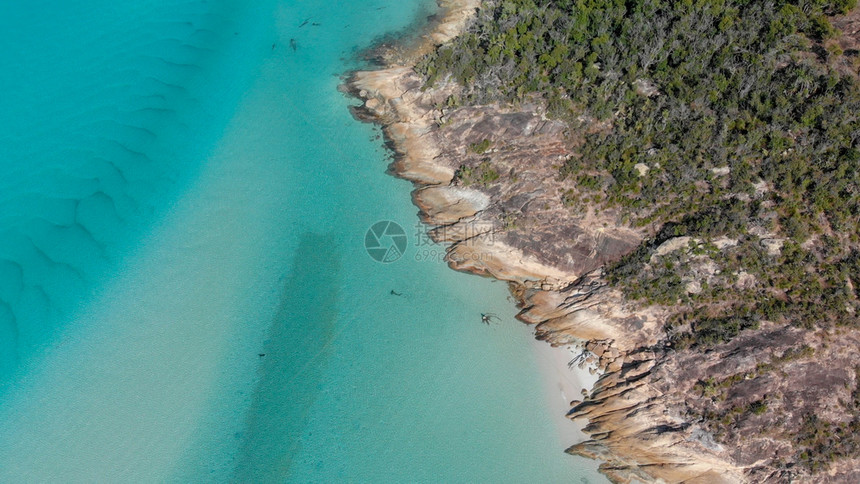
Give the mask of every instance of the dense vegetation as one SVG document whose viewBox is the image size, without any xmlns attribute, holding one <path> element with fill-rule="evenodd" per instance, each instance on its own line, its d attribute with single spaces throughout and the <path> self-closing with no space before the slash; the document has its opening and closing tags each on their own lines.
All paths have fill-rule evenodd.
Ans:
<svg viewBox="0 0 860 484">
<path fill-rule="evenodd" d="M 860 54 L 839 48 L 839 33 L 828 19 L 854 9 L 857 0 L 486 0 L 474 25 L 461 37 L 422 60 L 418 67 L 430 85 L 449 78 L 461 84 L 465 95 L 454 103 L 520 103 L 541 99 L 550 115 L 570 122 L 572 154 L 558 172 L 571 186 L 559 198 L 569 208 L 583 203 L 620 210 L 625 224 L 648 228 L 654 236 L 607 271 L 609 280 L 634 300 L 675 308 L 666 328 L 669 347 L 678 350 L 703 348 L 728 341 L 765 321 L 815 328 L 840 325 L 858 328 L 860 305 L 855 290 L 860 281 Z M 823 437 L 813 424 L 797 438 L 805 447 L 800 460 L 813 470 L 830 459 L 822 457 Z M 688 247 L 657 256 L 658 246 L 678 236 L 690 236 Z M 756 414 L 769 411 L 765 401 L 738 412 Z M 856 431 L 843 425 L 836 434 Z M 479 174 L 473 181 L 492 182 Z M 839 454 L 854 452 L 844 445 Z M 481 173 L 492 170 L 486 162 Z"/>
<path fill-rule="evenodd" d="M 688 331 L 674 331 L 681 346 L 724 342 L 763 319 L 806 325 L 856 324 L 855 310 L 860 309 L 852 287 L 858 256 L 850 249 L 860 241 L 860 89 L 856 80 L 857 52 L 843 52 L 828 40 L 839 35 L 827 18 L 855 7 L 856 0 L 823 1 L 697 0 L 508 0 L 487 2 L 469 32 L 418 64 L 431 85 L 447 74 L 466 87 L 468 102 L 479 103 L 496 101 L 516 103 L 542 96 L 551 114 L 570 120 L 576 135 L 574 153 L 559 172 L 577 187 L 561 196 L 566 206 L 582 201 L 623 209 L 629 224 L 659 228 L 655 239 L 611 269 L 609 278 L 631 296 L 645 302 L 679 306 L 679 313 L 671 328 L 686 327 Z M 655 266 L 650 254 L 660 242 L 681 234 L 700 240 L 699 250 L 715 262 L 721 275 L 696 294 L 686 292 L 684 282 L 690 276 L 683 260 L 662 260 Z M 788 238 L 780 255 L 768 255 L 759 244 L 763 238 Z M 713 250 L 708 241 L 727 236 L 740 242 L 730 251 Z M 757 283 L 740 290 L 732 285 L 739 273 L 751 274 Z M 604 129 L 590 129 L 606 120 Z"/>
</svg>

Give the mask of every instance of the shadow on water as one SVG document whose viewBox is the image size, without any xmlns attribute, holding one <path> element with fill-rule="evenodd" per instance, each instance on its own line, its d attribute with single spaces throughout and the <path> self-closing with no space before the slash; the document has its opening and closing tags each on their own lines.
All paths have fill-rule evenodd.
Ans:
<svg viewBox="0 0 860 484">
<path fill-rule="evenodd" d="M 290 275 L 284 286 L 279 307 L 268 332 L 268 337 L 260 354 L 259 379 L 251 399 L 236 463 L 234 482 L 270 482 L 283 481 L 289 474 L 293 456 L 297 453 L 301 444 L 301 434 L 306 424 L 309 411 L 317 397 L 325 365 L 331 350 L 331 344 L 337 335 L 336 329 L 340 281 L 340 256 L 334 235 L 306 233 L 301 238 L 295 253 Z"/>
</svg>

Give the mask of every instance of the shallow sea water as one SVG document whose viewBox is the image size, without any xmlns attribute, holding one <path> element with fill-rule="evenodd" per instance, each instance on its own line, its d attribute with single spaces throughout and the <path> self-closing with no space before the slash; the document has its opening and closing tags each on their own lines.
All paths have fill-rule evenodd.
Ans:
<svg viewBox="0 0 860 484">
<path fill-rule="evenodd" d="M 436 9 L 432 1 L 358 0 L 334 6 L 329 2 L 148 0 L 130 2 L 38 0 L 0 7 L 0 43 L 0 84 L 0 402 L 0 481 L 5 482 L 404 482 L 600 482 L 593 463 L 565 455 L 550 415 L 528 328 L 514 321 L 504 284 L 450 271 L 439 259 L 441 247 L 423 245 L 407 183 L 385 175 L 388 158 L 375 127 L 355 122 L 346 110 L 351 101 L 336 90 L 342 74 L 361 65 L 355 54 L 379 36 L 414 26 Z M 404 226 L 408 241 L 403 257 L 387 265 L 373 260 L 364 249 L 366 229 L 384 219 Z M 499 313 L 501 322 L 489 327 L 480 323 L 480 312 Z"/>
</svg>

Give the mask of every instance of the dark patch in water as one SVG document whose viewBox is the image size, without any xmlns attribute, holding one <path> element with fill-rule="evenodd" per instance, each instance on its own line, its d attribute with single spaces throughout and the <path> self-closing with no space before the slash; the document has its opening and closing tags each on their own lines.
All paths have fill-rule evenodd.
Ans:
<svg viewBox="0 0 860 484">
<path fill-rule="evenodd" d="M 322 381 L 325 363 L 330 356 L 331 344 L 337 335 L 337 307 L 340 283 L 340 255 L 334 235 L 306 233 L 301 238 L 295 253 L 291 271 L 282 292 L 281 303 L 269 329 L 264 347 L 259 354 L 259 380 L 253 393 L 243 432 L 243 440 L 236 458 L 234 482 L 282 482 L 289 474 L 293 458 L 301 447 L 300 438 L 306 426 L 309 412 L 318 395 Z"/>
<path fill-rule="evenodd" d="M 352 60 L 357 60 L 371 67 L 382 67 L 386 65 L 386 55 L 395 46 L 409 48 L 423 41 L 423 35 L 431 30 L 442 18 L 440 8 L 434 3 L 423 3 L 411 21 L 406 26 L 395 32 L 389 32 L 372 39 L 368 46 L 355 52 Z"/>
</svg>

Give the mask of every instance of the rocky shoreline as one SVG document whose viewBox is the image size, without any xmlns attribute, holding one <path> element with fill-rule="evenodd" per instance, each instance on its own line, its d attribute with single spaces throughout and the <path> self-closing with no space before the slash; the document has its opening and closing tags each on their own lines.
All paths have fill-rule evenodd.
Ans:
<svg viewBox="0 0 860 484">
<path fill-rule="evenodd" d="M 582 243 L 571 247 L 571 253 L 587 254 L 582 260 L 572 260 L 569 265 L 584 268 L 584 272 L 558 267 L 541 257 L 540 244 L 519 244 L 508 240 L 493 207 L 493 194 L 455 184 L 457 157 L 446 153 L 462 151 L 462 142 L 452 140 L 439 131 L 432 106 L 449 95 L 444 89 L 421 92 L 421 80 L 409 67 L 395 66 L 375 71 L 355 73 L 347 83 L 350 92 L 366 102 L 353 111 L 360 120 L 381 123 L 390 146 L 398 154 L 391 168 L 392 174 L 416 183 L 412 201 L 420 208 L 422 221 L 436 228 L 430 232 L 436 241 L 450 244 L 447 259 L 451 268 L 508 281 L 522 309 L 517 318 L 534 326 L 538 338 L 554 345 L 584 344 L 605 372 L 585 401 L 573 403 L 569 418 L 588 420 L 585 430 L 592 439 L 569 448 L 567 452 L 605 461 L 600 469 L 615 482 L 629 482 L 634 478 L 649 482 L 661 479 L 671 483 L 699 478 L 704 482 L 742 482 L 739 472 L 717 456 L 701 455 L 694 441 L 687 441 L 676 432 L 662 438 L 654 429 L 679 426 L 676 418 L 666 417 L 653 401 L 654 391 L 637 383 L 654 365 L 653 355 L 628 353 L 657 341 L 647 336 L 659 334 L 659 314 L 635 314 L 626 310 L 621 295 L 609 289 L 599 275 L 601 260 L 608 255 L 595 249 L 600 240 L 613 237 L 587 227 L 576 227 L 582 234 Z M 551 146 L 561 126 L 540 119 L 539 114 L 531 114 L 532 121 L 518 125 L 520 133 L 506 132 L 509 140 L 522 140 L 533 146 L 522 157 Z M 616 238 L 600 247 L 633 247 L 639 238 Z M 505 112 L 480 113 L 505 118 Z"/>
<path fill-rule="evenodd" d="M 629 228 L 619 213 L 595 213 L 586 206 L 577 212 L 559 201 L 567 187 L 556 177 L 556 167 L 571 151 L 563 142 L 566 124 L 546 117 L 540 105 L 459 107 L 457 86 L 447 82 L 428 89 L 412 67 L 419 54 L 456 36 L 475 13 L 480 0 L 441 1 L 442 14 L 412 53 L 388 57 L 398 59 L 377 70 L 352 73 L 343 88 L 364 103 L 352 109 L 356 119 L 381 124 L 388 145 L 396 154 L 390 173 L 414 183 L 413 201 L 436 241 L 448 244 L 447 260 L 451 268 L 507 281 L 521 309 L 517 319 L 534 326 L 537 338 L 555 346 L 581 345 L 584 357 L 595 363 L 604 373 L 582 401 L 572 401 L 568 418 L 588 422 L 584 429 L 591 439 L 568 448 L 566 452 L 604 461 L 599 469 L 614 482 L 783 482 L 796 478 L 796 471 L 764 464 L 775 455 L 789 451 L 767 435 L 755 435 L 731 448 L 718 443 L 693 412 L 687 399 L 702 379 L 732 378 L 737 368 L 756 364 L 757 358 L 743 353 L 753 347 L 750 338 L 769 337 L 765 327 L 764 335 L 746 336 L 705 355 L 678 356 L 661 345 L 666 312 L 656 307 L 643 310 L 628 302 L 602 278 L 602 268 L 638 247 L 648 236 L 644 229 Z M 787 354 L 797 341 L 773 328 L 771 354 Z M 850 462 L 830 473 L 836 482 L 852 473 Z M 679 250 L 670 244 L 655 250 Z"/>
<path fill-rule="evenodd" d="M 511 157 L 562 156 L 565 151 L 559 139 L 565 125 L 545 118 L 536 106 L 512 113 L 499 107 L 449 112 L 437 110 L 457 89 L 450 85 L 422 91 L 423 81 L 408 63 L 353 73 L 344 85 L 346 91 L 364 102 L 352 111 L 358 120 L 381 124 L 388 146 L 397 154 L 389 172 L 414 183 L 413 201 L 419 208 L 422 222 L 437 227 L 430 232 L 436 241 L 449 244 L 447 260 L 451 268 L 508 281 L 521 309 L 518 319 L 535 326 L 538 338 L 557 346 L 587 342 L 587 350 L 598 358 L 604 374 L 584 403 L 574 401 L 569 418 L 589 420 L 585 430 L 593 439 L 569 448 L 567 452 L 605 461 L 601 469 L 613 482 L 629 482 L 634 478 L 648 482 L 660 479 L 672 482 L 701 478 L 705 482 L 740 482 L 739 472 L 717 457 L 708 462 L 694 449 L 678 452 L 678 439 L 654 438 L 649 429 L 675 424 L 653 405 L 637 381 L 655 365 L 648 355 L 627 356 L 627 352 L 656 341 L 643 340 L 650 333 L 655 335 L 660 315 L 635 315 L 624 310 L 620 295 L 610 291 L 600 277 L 600 265 L 629 251 L 642 239 L 640 234 L 579 225 L 577 244 L 555 249 L 569 262 L 561 268 L 546 259 L 539 244 L 520 244 L 506 239 L 495 194 L 461 185 L 455 178 L 461 156 L 467 156 L 468 144 L 487 137 L 508 139 Z M 474 0 L 439 2 L 444 13 L 423 44 L 435 46 L 453 38 L 464 27 L 481 2 Z M 539 186 L 543 180 L 535 179 L 528 185 Z"/>
</svg>

